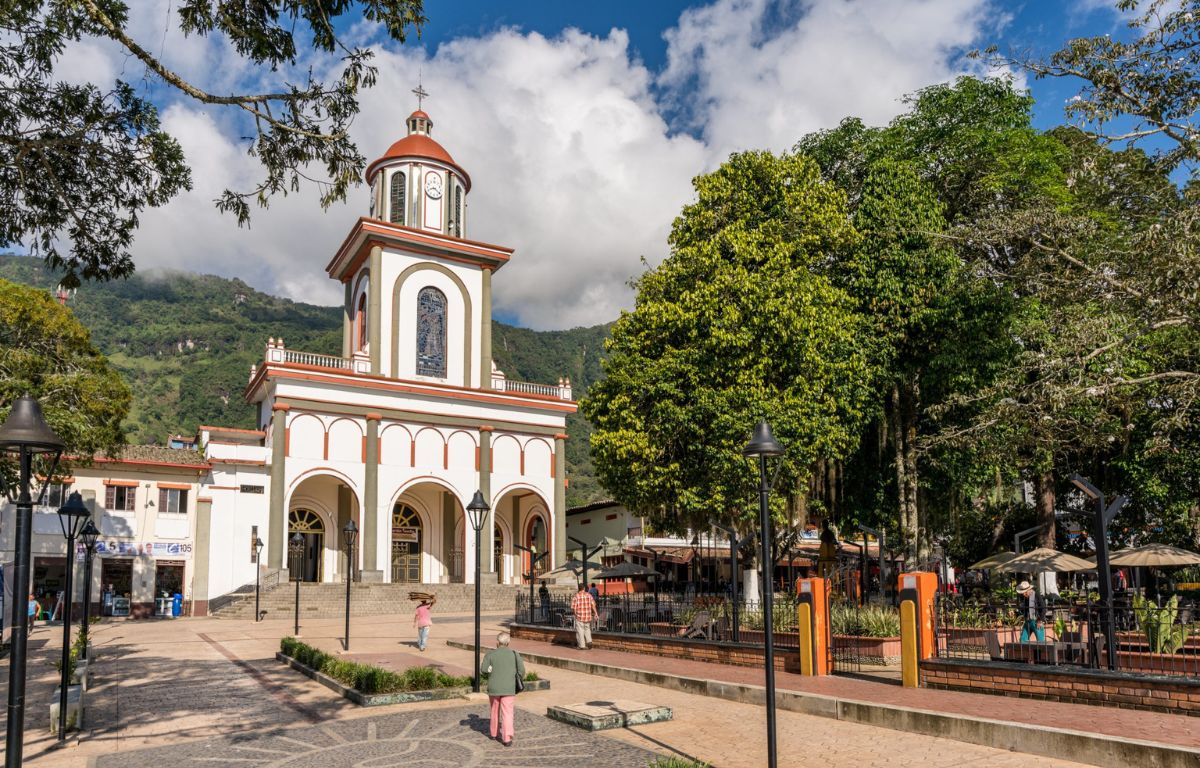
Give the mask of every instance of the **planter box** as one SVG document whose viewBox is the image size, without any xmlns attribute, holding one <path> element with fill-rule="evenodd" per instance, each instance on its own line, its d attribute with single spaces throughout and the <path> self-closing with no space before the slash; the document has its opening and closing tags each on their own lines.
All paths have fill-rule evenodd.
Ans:
<svg viewBox="0 0 1200 768">
<path fill-rule="evenodd" d="M 777 647 L 799 648 L 798 631 L 774 631 L 773 636 L 773 643 Z M 739 642 L 760 645 L 765 644 L 765 631 L 743 628 L 739 632 Z M 732 634 L 725 639 L 732 640 Z"/>
<path fill-rule="evenodd" d="M 675 625 L 665 622 L 649 622 L 650 633 L 652 636 L 669 637 L 673 637 L 681 635 L 688 628 L 683 625 Z"/>
<path fill-rule="evenodd" d="M 899 664 L 901 655 L 901 637 L 881 638 L 857 636 L 833 635 L 832 650 L 835 658 L 844 661 L 853 661 L 863 665 L 892 666 Z"/>
<path fill-rule="evenodd" d="M 87 660 L 77 660 L 75 666 L 75 672 L 73 678 L 74 684 L 78 684 L 85 692 L 90 686 L 90 679 L 91 675 L 89 661 Z"/>
<path fill-rule="evenodd" d="M 1200 656 L 1192 654 L 1172 654 L 1118 650 L 1117 668 L 1124 672 L 1200 677 Z"/>
<path fill-rule="evenodd" d="M 939 638 L 945 638 L 947 650 L 964 650 L 985 653 L 989 647 L 1002 648 L 1006 643 L 1017 642 L 1022 631 L 1018 628 L 1004 627 L 980 628 L 942 627 L 938 629 Z M 994 646 L 989 644 L 989 638 L 995 638 Z"/>
<path fill-rule="evenodd" d="M 67 720 L 66 727 L 68 731 L 82 729 L 83 721 L 85 711 L 84 694 L 82 687 L 78 685 L 69 685 L 67 691 Z M 60 695 L 61 687 L 55 688 L 52 701 L 49 706 L 50 712 L 50 729 L 52 735 L 58 734 Z"/>
</svg>

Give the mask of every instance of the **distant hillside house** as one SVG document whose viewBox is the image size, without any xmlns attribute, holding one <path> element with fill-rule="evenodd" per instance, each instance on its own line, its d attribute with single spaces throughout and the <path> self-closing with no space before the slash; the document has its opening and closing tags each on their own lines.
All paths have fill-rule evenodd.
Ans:
<svg viewBox="0 0 1200 768">
<path fill-rule="evenodd" d="M 431 135 L 432 119 L 420 109 L 407 118 L 408 133 L 366 168 L 371 191 L 367 215 L 356 220 L 325 271 L 344 286 L 342 355 L 328 356 L 289 349 L 283 339 L 266 339 L 264 360 L 251 371 L 244 397 L 258 408 L 258 430 L 200 427 L 199 441 L 211 470 L 199 492 L 210 504 L 200 508 L 197 541 L 204 541 L 195 596 L 198 607 L 255 579 L 255 564 L 246 555 L 255 536 L 264 540 L 264 570 L 297 569 L 305 581 L 332 582 L 345 578 L 342 529 L 353 519 L 359 531 L 354 578 L 376 582 L 439 583 L 473 581 L 473 558 L 479 557 L 484 582 L 520 583 L 529 558 L 516 545 L 554 553 L 539 569 L 556 567 L 565 558 L 565 423 L 576 408 L 569 382 L 534 384 L 508 380 L 492 363 L 491 279 L 514 254 L 510 248 L 467 239 L 469 175 Z M 492 509 L 478 554 L 464 509 L 478 489 Z M 291 559 L 287 540 L 297 532 L 304 539 L 301 555 Z"/>
</svg>

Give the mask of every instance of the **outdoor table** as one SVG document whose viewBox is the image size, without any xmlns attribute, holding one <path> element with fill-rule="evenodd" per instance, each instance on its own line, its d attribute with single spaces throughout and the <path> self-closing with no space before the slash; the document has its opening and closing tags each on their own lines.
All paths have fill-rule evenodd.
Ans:
<svg viewBox="0 0 1200 768">
<path fill-rule="evenodd" d="M 1085 663 L 1086 644 L 1077 642 L 1062 642 L 1049 641 L 1045 642 L 1012 642 L 1004 644 L 1004 657 L 1007 661 L 1058 665 L 1064 663 L 1081 665 Z"/>
</svg>

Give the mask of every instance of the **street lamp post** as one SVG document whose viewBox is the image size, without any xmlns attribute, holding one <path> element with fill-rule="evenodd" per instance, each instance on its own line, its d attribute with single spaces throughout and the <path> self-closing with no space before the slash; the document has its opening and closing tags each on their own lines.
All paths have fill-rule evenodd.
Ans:
<svg viewBox="0 0 1200 768">
<path fill-rule="evenodd" d="M 59 716 L 57 740 L 60 744 L 66 740 L 67 707 L 71 668 L 70 658 L 71 644 L 70 633 L 73 597 L 73 582 L 75 540 L 84 528 L 84 524 L 90 520 L 90 514 L 79 492 L 72 492 L 65 504 L 58 511 L 60 524 L 66 543 L 67 556 L 66 560 L 62 624 L 63 628 L 60 677 Z"/>
<path fill-rule="evenodd" d="M 90 616 L 90 591 L 92 579 L 92 569 L 97 543 L 100 533 L 90 516 L 80 534 L 80 538 L 85 548 L 84 594 L 82 625 L 82 631 L 85 641 L 82 645 L 81 654 L 82 659 L 87 660 Z"/>
<path fill-rule="evenodd" d="M 260 589 L 261 569 L 260 564 L 261 552 L 264 547 L 264 543 L 261 539 L 256 537 L 254 544 L 255 554 L 254 560 L 256 573 L 255 596 L 255 623 L 261 621 L 260 602 Z"/>
<path fill-rule="evenodd" d="M 1096 503 L 1093 532 L 1096 551 L 1096 560 L 1099 582 L 1100 599 L 1104 606 L 1103 629 L 1105 636 L 1106 661 L 1108 669 L 1115 670 L 1117 657 L 1116 634 L 1107 531 L 1109 525 L 1129 499 L 1124 496 L 1118 496 L 1111 504 L 1106 506 L 1104 494 L 1086 478 L 1076 473 L 1071 475 L 1070 482 Z"/>
<path fill-rule="evenodd" d="M 771 484 L 767 471 L 767 458 L 783 456 L 783 447 L 776 441 L 766 420 L 761 420 L 755 428 L 752 437 L 743 450 L 743 456 L 758 459 L 760 479 L 760 541 L 763 576 L 764 641 L 768 763 L 768 768 L 777 768 L 775 697 L 775 681 L 773 635 L 773 578 L 771 563 L 771 525 L 769 509 L 769 496 Z"/>
<path fill-rule="evenodd" d="M 300 585 L 301 577 L 300 570 L 298 566 L 304 549 L 304 536 L 297 531 L 289 538 L 289 549 L 291 557 L 290 570 L 295 586 L 294 633 L 294 637 L 299 637 L 300 632 L 299 627 Z"/>
<path fill-rule="evenodd" d="M 53 457 L 39 496 L 39 502 L 55 472 L 65 444 L 46 423 L 37 401 L 27 394 L 15 400 L 7 420 L 0 427 L 0 454 L 15 459 L 17 464 L 17 485 L 11 488 L 4 480 L 4 472 L 0 470 L 0 481 L 10 501 L 15 502 L 14 541 L 15 552 L 12 589 L 10 652 L 5 768 L 18 768 L 22 765 L 28 629 L 28 607 L 33 501 L 31 490 L 34 456 Z"/>
<path fill-rule="evenodd" d="M 475 534 L 475 593 L 474 636 L 475 660 L 473 676 L 473 691 L 477 693 L 480 689 L 480 669 L 481 617 L 480 562 L 481 531 L 486 520 L 490 507 L 484 499 L 481 491 L 477 489 L 473 498 L 466 508 L 468 520 Z"/>
<path fill-rule="evenodd" d="M 350 635 L 351 585 L 353 580 L 354 558 L 354 549 L 358 534 L 358 527 L 351 518 L 343 529 L 343 537 L 346 550 L 347 563 L 346 580 L 345 613 L 345 650 L 350 651 Z"/>
</svg>

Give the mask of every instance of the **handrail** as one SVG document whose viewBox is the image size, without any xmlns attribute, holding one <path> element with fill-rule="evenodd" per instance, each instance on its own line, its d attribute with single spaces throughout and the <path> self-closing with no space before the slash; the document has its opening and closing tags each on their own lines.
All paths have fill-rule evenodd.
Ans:
<svg viewBox="0 0 1200 768">
<path fill-rule="evenodd" d="M 352 368 L 352 359 L 288 349 L 284 349 L 283 362 L 347 370 Z"/>
</svg>

